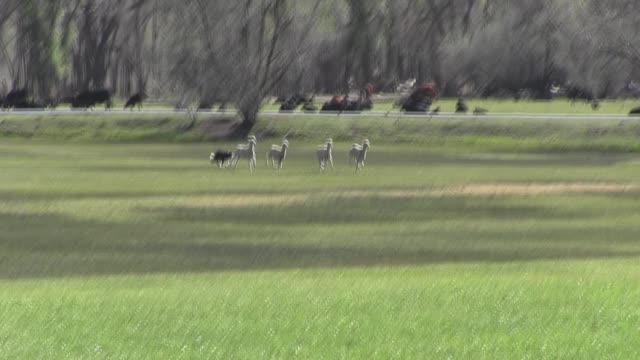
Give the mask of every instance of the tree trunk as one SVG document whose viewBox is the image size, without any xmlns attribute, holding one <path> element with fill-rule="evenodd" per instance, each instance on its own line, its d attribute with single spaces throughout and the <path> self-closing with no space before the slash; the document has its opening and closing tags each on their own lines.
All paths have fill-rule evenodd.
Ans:
<svg viewBox="0 0 640 360">
<path fill-rule="evenodd" d="M 247 136 L 257 121 L 261 103 L 262 97 L 258 94 L 254 94 L 246 97 L 238 103 L 239 112 L 241 117 L 241 122 L 239 126 L 235 129 L 231 136 L 235 138 L 242 138 Z"/>
</svg>

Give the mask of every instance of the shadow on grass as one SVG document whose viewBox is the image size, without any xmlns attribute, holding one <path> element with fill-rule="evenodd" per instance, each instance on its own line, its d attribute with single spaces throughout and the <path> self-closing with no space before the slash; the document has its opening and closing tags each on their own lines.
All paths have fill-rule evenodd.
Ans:
<svg viewBox="0 0 640 360">
<path fill-rule="evenodd" d="M 231 223 L 253 225 L 295 225 L 299 224 L 312 225 L 391 223 L 406 221 L 418 221 L 423 222 L 452 219 L 497 219 L 505 221 L 530 218 L 543 219 L 571 219 L 583 217 L 584 213 L 556 209 L 552 210 L 541 206 L 500 204 L 480 198 L 448 197 L 436 198 L 416 198 L 411 195 L 392 197 L 394 198 L 377 197 L 373 194 L 366 198 L 322 198 L 306 203 L 272 206 L 234 207 L 181 206 L 140 208 L 140 212 L 151 213 L 163 222 L 184 222 L 188 223 L 203 222 Z"/>
<path fill-rule="evenodd" d="M 403 163 L 412 164 L 421 164 L 426 166 L 443 165 L 455 166 L 462 165 L 504 167 L 552 167 L 565 166 L 592 167 L 613 166 L 634 158 L 632 155 L 615 153 L 608 154 L 571 152 L 560 154 L 530 151 L 517 154 L 511 153 L 504 154 L 496 153 L 485 153 L 480 155 L 473 153 L 454 154 L 424 153 L 411 152 L 403 153 L 372 153 L 370 161 L 371 164 L 390 165 L 396 166 Z"/>
<path fill-rule="evenodd" d="M 604 227 L 597 229 L 571 227 L 555 230 L 508 227 L 493 232 L 466 227 L 421 232 L 408 227 L 435 219 L 488 219 L 508 221 L 527 218 L 569 220 L 580 215 L 534 207 L 484 206 L 455 199 L 443 199 L 423 209 L 418 216 L 415 202 L 375 200 L 352 201 L 354 208 L 341 203 L 330 213 L 325 206 L 288 206 L 246 210 L 173 208 L 141 209 L 157 220 L 117 224 L 77 219 L 55 214 L 0 214 L 0 278 L 10 279 L 101 275 L 270 270 L 300 268 L 389 266 L 453 263 L 505 262 L 640 257 L 640 246 L 636 246 L 637 231 L 629 228 Z M 391 230 L 373 234 L 370 239 L 356 231 L 329 231 L 332 238 L 322 241 L 322 235 L 295 241 L 300 234 L 314 231 L 317 227 L 304 228 L 305 225 L 340 226 L 344 229 L 353 224 L 387 223 L 391 226 L 401 220 L 407 222 L 408 229 L 399 235 Z M 398 213 L 386 212 L 377 206 L 365 211 L 357 211 L 376 201 L 383 201 Z M 403 203 L 407 209 L 398 209 Z"/>
</svg>

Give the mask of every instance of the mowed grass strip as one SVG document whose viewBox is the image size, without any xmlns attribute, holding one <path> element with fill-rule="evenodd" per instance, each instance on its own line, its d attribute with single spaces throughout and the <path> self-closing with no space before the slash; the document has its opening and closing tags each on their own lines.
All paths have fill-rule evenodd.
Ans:
<svg viewBox="0 0 640 360">
<path fill-rule="evenodd" d="M 467 98 L 466 101 L 470 114 L 477 108 L 487 109 L 489 114 L 514 113 L 541 114 L 583 114 L 587 115 L 610 114 L 620 114 L 624 115 L 628 114 L 631 109 L 639 105 L 638 101 L 633 99 L 607 100 L 600 101 L 600 106 L 595 112 L 589 101 L 572 101 L 562 98 L 551 100 L 524 100 L 516 101 L 512 99 L 478 98 Z M 374 95 L 373 100 L 373 111 L 384 111 L 399 110 L 392 105 L 400 96 L 389 94 Z M 451 113 L 455 112 L 456 106 L 458 99 L 452 98 L 439 98 L 432 104 L 431 109 L 440 108 L 440 112 L 446 112 Z M 273 111 L 279 109 L 280 104 L 263 105 L 263 109 Z M 316 104 L 320 109 L 324 101 L 328 101 L 330 97 L 317 97 Z"/>
<path fill-rule="evenodd" d="M 253 132 L 258 136 L 259 144 L 264 141 L 280 142 L 285 135 L 290 141 L 307 144 L 330 137 L 340 143 L 360 142 L 365 138 L 371 138 L 373 146 L 384 144 L 401 144 L 413 146 L 415 152 L 421 149 L 415 145 L 427 146 L 431 152 L 439 149 L 443 151 L 519 153 L 544 152 L 548 153 L 585 152 L 624 153 L 640 152 L 640 118 L 634 117 L 604 120 L 586 117 L 523 119 L 495 118 L 488 116 L 469 116 L 465 118 L 451 118 L 446 115 L 431 117 L 418 117 L 390 115 L 386 117 L 298 115 L 273 115 L 261 114 Z M 183 113 L 160 114 L 130 113 L 106 113 L 97 111 L 93 113 L 61 114 L 19 115 L 9 112 L 0 114 L 0 138 L 3 142 L 15 139 L 83 144 L 81 143 L 205 143 L 215 141 L 230 133 L 239 120 L 232 115 L 198 114 L 194 119 Z"/>
<path fill-rule="evenodd" d="M 292 150 L 282 172 L 268 170 L 261 155 L 257 172 L 251 176 L 245 163 L 235 171 L 214 169 L 208 162 L 208 152 L 223 144 L 129 144 L 125 145 L 51 144 L 17 140 L 0 143 L 0 325 L 0 357 L 13 358 L 443 358 L 636 358 L 640 347 L 640 283 L 636 264 L 640 253 L 640 195 L 637 190 L 640 160 L 635 154 L 473 152 L 441 147 L 432 149 L 405 144 L 373 143 L 366 170 L 358 175 L 346 163 L 347 143 L 336 143 L 336 170 L 320 175 L 313 155 L 315 141 L 292 141 Z M 485 189 L 485 193 L 466 193 L 460 189 Z M 499 192 L 511 186 L 520 192 Z M 528 193 L 537 188 L 557 190 Z"/>
</svg>

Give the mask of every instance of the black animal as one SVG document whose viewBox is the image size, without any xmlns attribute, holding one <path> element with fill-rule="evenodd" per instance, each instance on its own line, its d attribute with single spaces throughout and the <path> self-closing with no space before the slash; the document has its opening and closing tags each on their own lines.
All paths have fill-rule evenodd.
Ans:
<svg viewBox="0 0 640 360">
<path fill-rule="evenodd" d="M 211 162 L 216 162 L 218 167 L 219 168 L 223 168 L 225 163 L 226 162 L 230 161 L 233 155 L 234 154 L 230 151 L 226 150 L 217 150 L 210 158 Z"/>
<path fill-rule="evenodd" d="M 212 110 L 213 106 L 213 102 L 211 101 L 205 100 L 201 100 L 198 105 L 198 110 Z"/>
<path fill-rule="evenodd" d="M 75 96 L 71 104 L 71 108 L 79 108 L 90 109 L 94 108 L 96 104 L 105 104 L 105 110 L 110 110 L 112 106 L 111 96 L 108 90 L 100 89 L 102 90 L 88 91 L 84 91 Z"/>
<path fill-rule="evenodd" d="M 13 104 L 13 109 L 37 109 L 44 110 L 46 107 L 46 103 L 42 102 L 43 101 L 37 102 L 33 101 L 29 99 L 27 100 L 22 101 Z"/>
<path fill-rule="evenodd" d="M 142 103 L 144 98 L 145 98 L 144 94 L 140 93 L 137 93 L 130 97 L 126 103 L 124 107 L 124 109 L 131 108 L 132 111 L 137 105 L 139 112 L 142 108 Z"/>
<path fill-rule="evenodd" d="M 346 98 L 345 96 L 333 96 L 330 100 L 324 103 L 321 109 L 322 112 L 329 111 L 335 112 L 335 111 L 339 112 L 343 111 L 345 106 L 344 106 Z"/>
<path fill-rule="evenodd" d="M 358 99 L 354 101 L 349 99 L 349 95 L 347 94 L 344 99 L 343 107 L 343 111 L 355 112 L 359 112 L 361 109 L 361 100 L 359 97 Z"/>
<path fill-rule="evenodd" d="M 458 113 L 467 113 L 468 111 L 468 107 L 464 99 L 460 98 L 459 98 L 456 104 L 456 108 L 455 112 Z"/>
<path fill-rule="evenodd" d="M 637 108 L 633 108 L 630 112 L 629 115 L 638 116 L 640 116 L 640 107 L 635 107 Z"/>
<path fill-rule="evenodd" d="M 371 99 L 374 89 L 371 84 L 368 84 L 359 91 L 358 98 L 355 100 L 350 100 L 348 94 L 344 96 L 333 96 L 329 101 L 324 103 L 320 111 L 335 111 L 340 112 L 344 111 L 355 112 L 359 112 L 363 110 L 370 110 L 374 107 Z"/>
<path fill-rule="evenodd" d="M 297 94 L 291 97 L 281 104 L 279 111 L 284 112 L 295 111 L 298 106 L 305 103 L 309 101 L 309 100 L 306 96 Z"/>
<path fill-rule="evenodd" d="M 16 89 L 9 92 L 3 102 L 2 106 L 4 109 L 21 108 L 29 108 L 30 102 L 28 98 L 28 92 L 26 88 L 24 89 Z"/>
<path fill-rule="evenodd" d="M 578 100 L 588 101 L 592 101 L 596 98 L 591 91 L 584 88 L 577 86 L 571 85 L 566 88 L 566 94 L 567 98 L 574 102 Z"/>
<path fill-rule="evenodd" d="M 437 95 L 435 84 L 429 83 L 430 84 L 425 84 L 417 88 L 406 98 L 401 99 L 400 102 L 401 110 L 408 112 L 420 112 L 424 113 L 428 111 Z"/>
<path fill-rule="evenodd" d="M 358 108 L 359 106 L 359 110 L 372 110 L 373 108 L 373 103 L 371 99 L 372 96 L 374 91 L 374 88 L 372 84 L 367 84 L 360 92 L 358 102 L 359 100 Z"/>
<path fill-rule="evenodd" d="M 360 97 L 356 100 L 350 100 L 348 94 L 344 96 L 335 96 L 330 99 L 330 101 L 324 103 L 321 111 L 334 111 L 341 112 L 345 111 L 352 112 L 358 112 L 363 109 L 362 104 L 362 98 Z"/>
</svg>

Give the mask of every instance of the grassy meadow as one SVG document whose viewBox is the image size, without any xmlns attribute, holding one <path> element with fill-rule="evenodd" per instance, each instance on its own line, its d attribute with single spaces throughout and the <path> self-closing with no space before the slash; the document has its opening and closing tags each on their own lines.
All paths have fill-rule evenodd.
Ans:
<svg viewBox="0 0 640 360">
<path fill-rule="evenodd" d="M 467 104 L 471 113 L 477 107 L 484 108 L 491 114 L 514 113 L 576 114 L 593 115 L 612 114 L 627 115 L 631 109 L 640 106 L 640 101 L 633 99 L 606 99 L 600 101 L 600 107 L 597 111 L 593 110 L 590 103 L 585 101 L 572 101 L 562 98 L 551 100 L 524 100 L 516 101 L 512 99 L 490 98 L 467 98 Z M 392 104 L 399 98 L 397 94 L 384 93 L 374 95 L 372 99 L 374 106 L 373 111 L 398 111 Z M 167 100 L 150 100 L 144 102 L 143 108 L 147 110 L 174 110 L 176 101 Z M 432 104 L 432 109 L 439 107 L 443 113 L 454 112 L 457 99 L 453 98 L 439 98 Z M 262 110 L 275 111 L 279 110 L 280 104 L 274 103 L 276 98 L 267 98 Z M 314 102 L 319 109 L 324 102 L 330 99 L 330 95 L 317 95 Z M 127 99 L 113 98 L 113 109 L 123 109 Z M 69 108 L 70 104 L 59 104 L 58 110 L 64 110 Z M 96 106 L 97 111 L 102 111 L 103 106 Z M 213 109 L 217 109 L 220 104 L 213 104 Z M 227 107 L 230 111 L 233 107 L 230 103 Z"/>
<path fill-rule="evenodd" d="M 604 100 L 600 101 L 600 108 L 595 111 L 591 108 L 591 103 L 584 101 L 570 101 L 566 99 L 544 100 L 527 100 L 515 101 L 511 99 L 481 98 L 471 98 L 466 100 L 470 113 L 477 107 L 488 110 L 489 114 L 515 113 L 572 114 L 596 115 L 609 114 L 616 114 L 627 115 L 632 108 L 640 106 L 640 102 L 634 99 Z M 373 111 L 398 111 L 398 109 L 393 107 L 393 103 L 398 99 L 397 95 L 389 94 L 384 94 L 380 95 L 374 95 L 372 99 L 374 106 Z M 452 113 L 455 111 L 457 99 L 451 98 L 442 98 L 436 100 L 430 109 L 440 108 L 441 112 Z M 316 105 L 320 108 L 325 101 L 330 99 L 326 96 L 321 96 L 316 98 Z M 279 104 L 270 104 L 263 106 L 267 110 L 279 110 Z"/>
<path fill-rule="evenodd" d="M 110 116 L 84 115 L 26 118 L 2 115 L 0 123 L 0 359 L 135 358 L 144 359 L 290 359 L 355 359 L 638 358 L 640 354 L 640 145 L 640 120 L 569 120 L 565 121 L 486 119 L 475 120 L 263 117 L 258 124 L 258 169 L 251 175 L 244 162 L 236 170 L 215 168 L 208 163 L 208 152 L 235 144 L 217 141 L 208 130 L 225 125 L 204 117 L 186 126 L 184 117 Z M 284 169 L 278 173 L 265 168 L 264 151 L 287 133 L 292 147 Z M 358 174 L 346 163 L 349 144 L 368 136 L 372 144 L 365 171 Z M 335 170 L 320 174 L 313 149 L 328 135 L 336 139 Z"/>
</svg>

